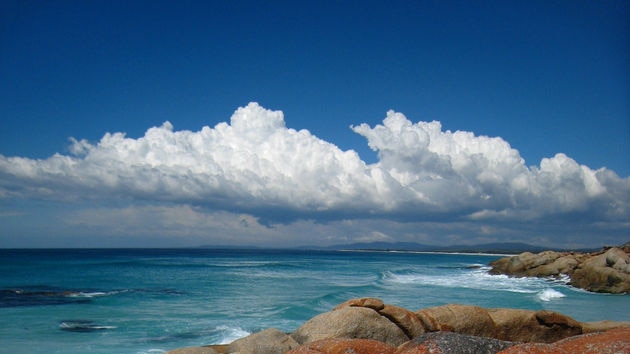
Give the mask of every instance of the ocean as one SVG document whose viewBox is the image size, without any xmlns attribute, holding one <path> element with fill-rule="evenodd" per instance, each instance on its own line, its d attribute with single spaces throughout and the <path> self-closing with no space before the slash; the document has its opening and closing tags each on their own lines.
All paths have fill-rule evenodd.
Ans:
<svg viewBox="0 0 630 354">
<path fill-rule="evenodd" d="M 630 295 L 595 294 L 570 287 L 564 281 L 489 275 L 487 264 L 501 255 L 350 251 L 263 250 L 145 249 L 0 250 L 0 353 L 160 353 L 180 347 L 227 343 L 271 326 L 289 333 L 309 319 L 349 299 L 359 297 L 378 297 L 387 303 L 413 310 L 452 303 L 537 310 L 546 309 L 560 312 L 581 321 L 615 320 L 630 321 Z"/>
</svg>

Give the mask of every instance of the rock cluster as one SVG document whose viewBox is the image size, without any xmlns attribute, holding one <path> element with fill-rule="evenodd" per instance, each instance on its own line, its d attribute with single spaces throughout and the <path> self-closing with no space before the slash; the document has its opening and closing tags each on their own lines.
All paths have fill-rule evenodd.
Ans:
<svg viewBox="0 0 630 354">
<path fill-rule="evenodd" d="M 519 277 L 527 276 L 538 277 L 560 277 L 564 275 L 569 277 L 571 285 L 594 292 L 616 293 L 630 293 L 630 242 L 622 246 L 608 248 L 597 252 L 589 253 L 545 251 L 537 254 L 525 252 L 515 256 L 502 258 L 490 263 L 491 267 L 490 274 L 502 274 Z"/>
<path fill-rule="evenodd" d="M 167 354 L 216 354 L 220 353 L 241 354 L 408 354 L 435 353 L 567 353 L 582 345 L 597 348 L 593 353 L 630 352 L 630 322 L 604 322 L 582 323 L 556 312 L 509 309 L 487 309 L 475 306 L 453 304 L 423 309 L 415 312 L 396 306 L 385 304 L 378 298 L 361 298 L 347 301 L 337 306 L 331 311 L 315 316 L 292 333 L 285 333 L 273 328 L 258 332 L 227 345 L 176 349 Z"/>
</svg>

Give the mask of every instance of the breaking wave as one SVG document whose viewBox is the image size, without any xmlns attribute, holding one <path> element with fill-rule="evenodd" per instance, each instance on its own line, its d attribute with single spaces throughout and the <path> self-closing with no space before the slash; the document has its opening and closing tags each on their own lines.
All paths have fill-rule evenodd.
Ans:
<svg viewBox="0 0 630 354">
<path fill-rule="evenodd" d="M 545 289 L 537 293 L 537 299 L 541 301 L 545 301 L 546 302 L 565 297 L 565 296 L 567 296 L 560 292 L 553 289 Z"/>
<path fill-rule="evenodd" d="M 393 284 L 427 286 L 485 290 L 502 291 L 518 293 L 536 293 L 545 288 L 546 280 L 534 278 L 516 278 L 503 275 L 491 275 L 488 273 L 489 267 L 481 267 L 477 268 L 471 267 L 467 271 L 443 273 L 423 271 L 386 271 L 382 273 L 382 281 L 388 283 Z M 544 296 L 550 296 L 548 293 Z"/>
</svg>

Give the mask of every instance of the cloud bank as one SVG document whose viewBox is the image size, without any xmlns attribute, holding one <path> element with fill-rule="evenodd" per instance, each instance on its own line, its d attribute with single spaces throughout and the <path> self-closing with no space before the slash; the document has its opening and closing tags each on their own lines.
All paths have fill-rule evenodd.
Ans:
<svg viewBox="0 0 630 354">
<path fill-rule="evenodd" d="M 402 221 L 531 220 L 576 215 L 594 222 L 623 222 L 630 219 L 630 178 L 621 178 L 606 168 L 594 170 L 561 153 L 541 161 L 539 166 L 527 166 L 517 150 L 499 137 L 476 136 L 470 132 L 443 130 L 438 121 L 413 123 L 401 113 L 389 111 L 382 124 L 372 127 L 366 124 L 351 126 L 352 130 L 366 138 L 370 148 L 378 153 L 378 162 L 367 165 L 354 150 L 344 151 L 304 130 L 297 131 L 286 127 L 282 112 L 267 110 L 254 102 L 236 110 L 229 123 L 221 123 L 212 128 L 206 126 L 198 131 L 176 131 L 170 122 L 151 128 L 139 139 L 128 138 L 124 133 L 106 133 L 98 143 L 73 139 L 68 154 L 56 154 L 45 160 L 0 156 L 0 199 L 10 199 L 78 201 L 83 200 L 125 200 L 146 203 L 156 202 L 189 205 L 206 210 L 249 214 L 276 222 L 294 221 L 299 219 L 322 220 L 340 220 L 358 218 L 382 218 Z"/>
</svg>

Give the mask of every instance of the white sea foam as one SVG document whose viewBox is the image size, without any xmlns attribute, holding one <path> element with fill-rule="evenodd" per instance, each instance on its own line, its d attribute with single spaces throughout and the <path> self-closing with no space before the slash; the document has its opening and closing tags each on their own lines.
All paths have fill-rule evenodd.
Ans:
<svg viewBox="0 0 630 354">
<path fill-rule="evenodd" d="M 247 336 L 251 334 L 251 333 L 239 327 L 219 326 L 216 329 L 221 332 L 222 338 L 218 344 L 227 344 L 231 343 L 236 340 Z"/>
<path fill-rule="evenodd" d="M 537 293 L 537 297 L 540 301 L 544 301 L 546 302 L 565 297 L 565 296 L 567 296 L 560 292 L 553 289 L 547 288 L 549 289 L 544 289 L 544 290 Z"/>
<path fill-rule="evenodd" d="M 84 297 L 88 298 L 104 296 L 108 295 L 111 293 L 103 292 L 80 292 L 76 293 L 73 293 L 67 296 L 72 297 Z"/>
<path fill-rule="evenodd" d="M 88 298 L 101 297 L 119 294 L 122 293 L 127 292 L 127 290 L 115 290 L 113 291 L 109 291 L 105 292 L 103 291 L 83 292 L 85 291 L 77 292 L 72 292 L 65 296 L 68 296 L 66 297 Z"/>
<path fill-rule="evenodd" d="M 516 278 L 503 275 L 489 275 L 485 267 L 470 271 L 466 271 L 458 273 L 438 274 L 432 274 L 428 272 L 418 272 L 400 273 L 389 271 L 383 273 L 383 281 L 398 284 L 432 286 L 452 288 L 463 288 L 485 290 L 494 290 L 521 293 L 535 293 L 543 287 L 544 280 L 533 278 Z"/>
</svg>

